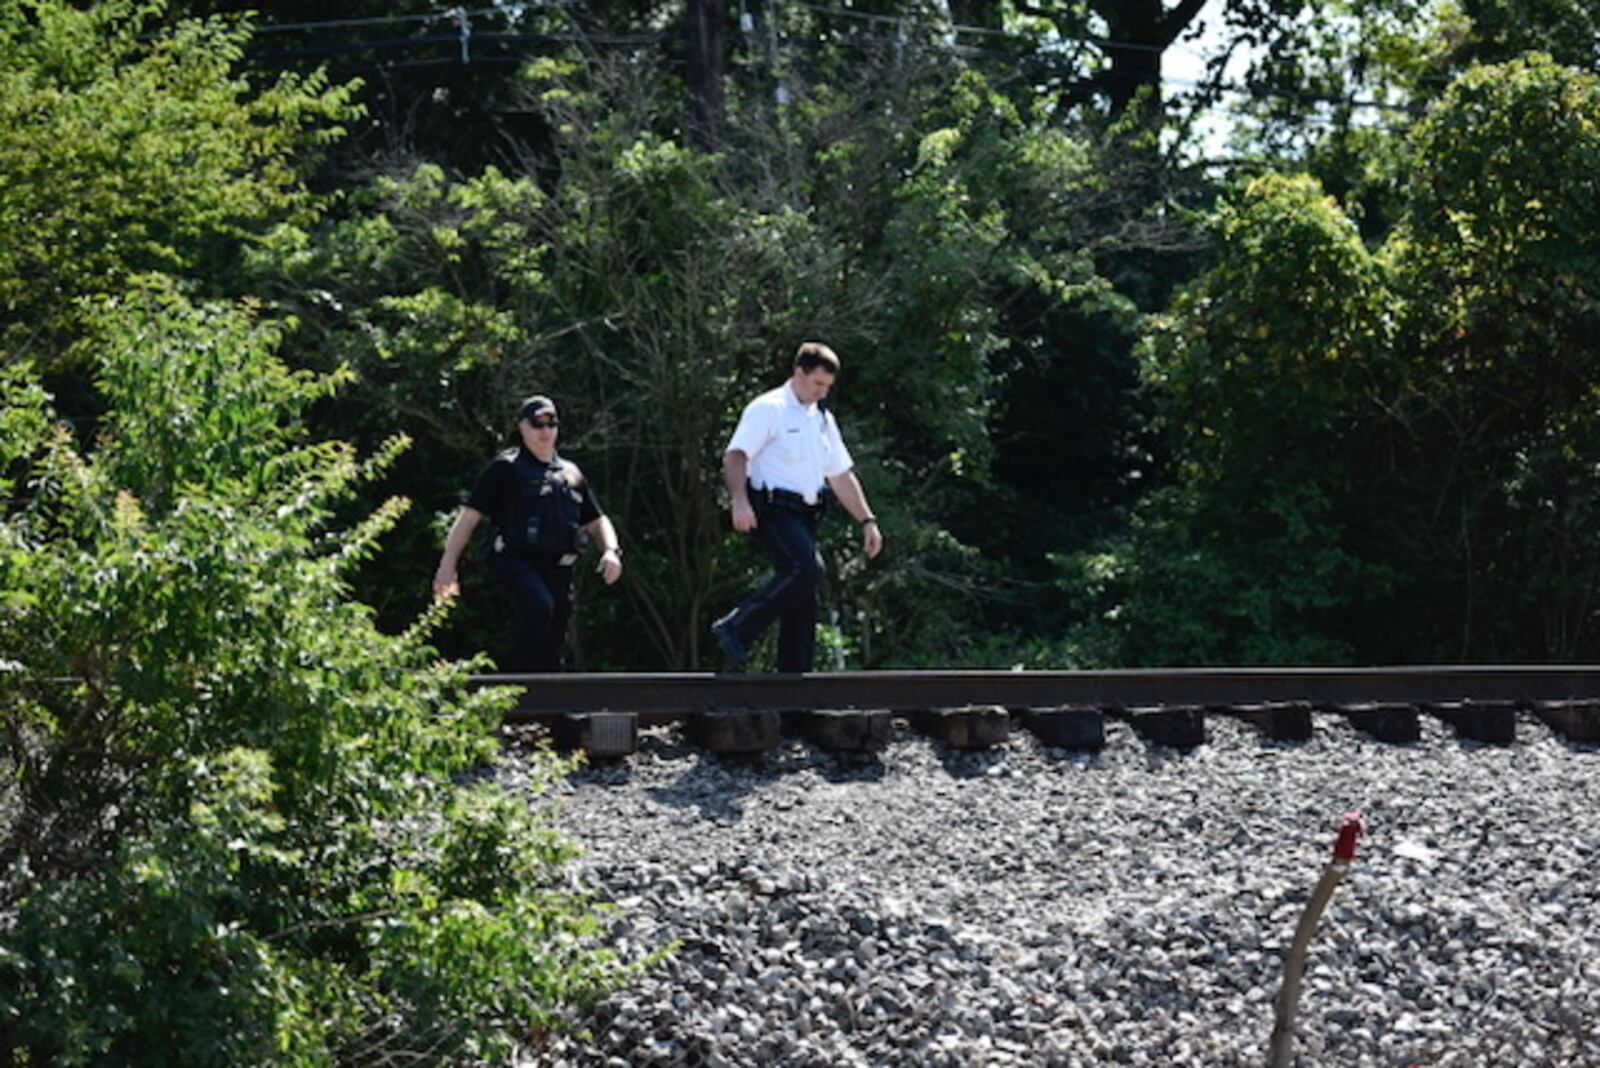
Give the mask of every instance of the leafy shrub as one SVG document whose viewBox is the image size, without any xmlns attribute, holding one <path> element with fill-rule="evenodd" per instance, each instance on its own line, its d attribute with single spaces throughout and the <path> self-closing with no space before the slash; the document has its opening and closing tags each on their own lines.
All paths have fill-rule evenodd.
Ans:
<svg viewBox="0 0 1600 1068">
<path fill-rule="evenodd" d="M 306 157 L 337 138 L 360 111 L 352 102 L 355 85 L 332 86 L 322 74 L 252 79 L 238 69 L 249 30 L 217 19 L 164 20 L 164 0 L 113 0 L 80 6 L 56 0 L 0 0 L 0 174 L 0 226 L 9 236 L 0 246 L 0 343 L 47 355 L 77 338 L 78 298 L 117 291 L 139 271 L 164 271 L 209 287 L 208 292 L 236 293 L 240 253 L 282 223 L 306 223 L 317 213 L 318 202 L 301 180 Z"/>
<path fill-rule="evenodd" d="M 521 798 L 469 774 L 494 756 L 491 728 L 508 704 L 507 692 L 464 688 L 470 664 L 440 662 L 424 640 L 442 606 L 398 636 L 378 631 L 367 608 L 349 599 L 345 575 L 406 506 L 393 500 L 347 531 L 333 525 L 338 505 L 405 447 L 399 439 L 365 462 L 340 442 L 307 442 L 300 420 L 343 379 L 291 372 L 273 355 L 279 329 L 242 306 L 192 304 L 153 281 L 132 297 L 103 303 L 91 316 L 98 387 L 108 414 L 87 443 L 60 422 L 27 367 L 6 370 L 0 412 L 0 554 L 0 759 L 6 804 L 0 858 L 0 1051 L 14 1063 L 314 1063 L 491 1056 L 552 1026 L 565 1008 L 603 993 L 625 970 L 587 940 L 596 930 L 592 906 L 565 886 L 562 865 L 572 854 Z M 539 782 L 565 770 L 547 755 Z"/>
</svg>

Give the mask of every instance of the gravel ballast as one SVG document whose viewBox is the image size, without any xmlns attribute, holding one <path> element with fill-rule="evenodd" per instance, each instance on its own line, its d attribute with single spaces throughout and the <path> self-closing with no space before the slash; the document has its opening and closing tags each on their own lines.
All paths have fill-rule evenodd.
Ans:
<svg viewBox="0 0 1600 1068">
<path fill-rule="evenodd" d="M 1239 721 L 1213 716 L 1206 745 L 1184 752 L 1150 746 L 1114 721 L 1098 754 L 1044 748 L 1020 730 L 996 750 L 959 753 L 901 728 L 876 760 L 843 759 L 796 741 L 753 761 L 726 760 L 682 743 L 676 726 L 645 730 L 636 755 L 576 772 L 557 791 L 557 825 L 587 850 L 573 874 L 612 903 L 607 940 L 628 960 L 675 941 L 674 954 L 605 1003 L 523 1062 L 551 1066 L 1031 1066 L 1264 1064 L 1286 945 L 1326 863 L 1342 811 L 1363 811 L 1369 828 L 1358 858 L 1323 918 L 1307 962 L 1296 1046 L 1301 1065 L 1600 1065 L 1600 752 L 1567 742 L 1526 716 L 1511 747 L 1482 746 L 1425 717 L 1420 743 L 1378 743 L 1335 717 L 1319 717 L 1311 742 L 1271 743 Z M 501 774 L 514 783 L 520 768 L 513 749 Z"/>
</svg>

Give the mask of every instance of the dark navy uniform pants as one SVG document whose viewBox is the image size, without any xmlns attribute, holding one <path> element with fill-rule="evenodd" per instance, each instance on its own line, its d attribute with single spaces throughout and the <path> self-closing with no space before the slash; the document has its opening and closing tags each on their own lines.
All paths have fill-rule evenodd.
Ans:
<svg viewBox="0 0 1600 1068">
<path fill-rule="evenodd" d="M 572 609 L 572 566 L 560 566 L 556 557 L 542 557 L 500 552 L 491 555 L 490 561 L 501 589 L 510 602 L 513 618 L 511 646 L 500 667 L 506 672 L 556 672 L 561 670 L 567 629 Z"/>
<path fill-rule="evenodd" d="M 819 594 L 825 571 L 815 538 L 821 509 L 776 506 L 756 509 L 758 522 L 752 536 L 774 565 L 775 573 L 767 583 L 743 601 L 727 621 L 735 636 L 747 649 L 775 619 L 778 623 L 777 671 L 787 673 L 809 672 L 813 665 Z"/>
</svg>

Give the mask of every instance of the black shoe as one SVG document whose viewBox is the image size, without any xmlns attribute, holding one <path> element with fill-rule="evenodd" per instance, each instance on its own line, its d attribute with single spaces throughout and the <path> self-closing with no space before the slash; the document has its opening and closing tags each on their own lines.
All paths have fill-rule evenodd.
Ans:
<svg viewBox="0 0 1600 1068">
<path fill-rule="evenodd" d="M 743 664 L 748 658 L 748 651 L 733 631 L 730 621 L 726 619 L 713 624 L 710 631 L 717 641 L 728 664 L 735 667 Z"/>
</svg>

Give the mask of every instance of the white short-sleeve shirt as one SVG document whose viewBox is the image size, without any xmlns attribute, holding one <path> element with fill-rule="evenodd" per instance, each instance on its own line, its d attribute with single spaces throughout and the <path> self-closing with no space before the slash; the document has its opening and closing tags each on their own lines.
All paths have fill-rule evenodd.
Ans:
<svg viewBox="0 0 1600 1068">
<path fill-rule="evenodd" d="M 829 478 L 851 471 L 853 462 L 832 415 L 815 405 L 803 405 L 788 382 L 781 386 L 758 396 L 746 406 L 725 452 L 743 451 L 749 459 L 747 471 L 751 485 L 758 489 L 781 489 L 799 494 L 813 504 Z"/>
</svg>

